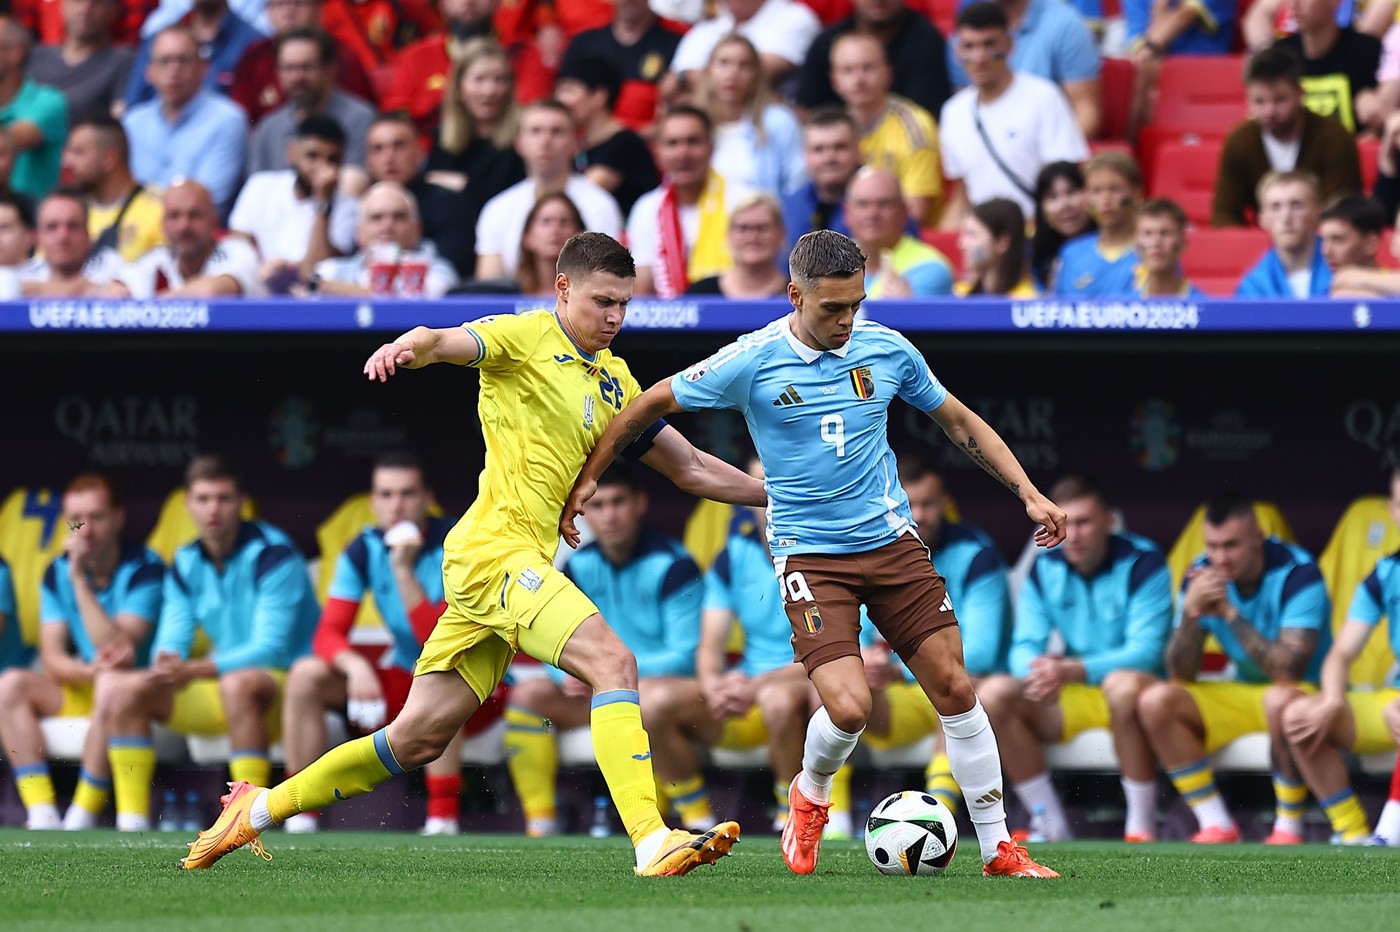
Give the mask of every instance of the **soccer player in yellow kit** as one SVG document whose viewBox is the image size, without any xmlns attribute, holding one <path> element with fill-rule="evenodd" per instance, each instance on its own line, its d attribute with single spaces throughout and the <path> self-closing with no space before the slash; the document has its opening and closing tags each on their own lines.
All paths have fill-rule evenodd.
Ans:
<svg viewBox="0 0 1400 932">
<path fill-rule="evenodd" d="M 588 232 L 570 238 L 557 260 L 556 310 L 485 318 L 451 329 L 416 328 L 374 352 L 363 369 L 369 380 L 384 382 L 401 368 L 418 368 L 441 361 L 481 370 L 478 410 L 487 450 L 478 497 L 445 541 L 444 586 L 448 607 L 424 646 L 404 709 L 386 728 L 333 749 L 284 783 L 270 789 L 233 783 L 219 818 L 191 844 L 184 868 L 207 868 L 225 854 L 246 844 L 266 858 L 257 835 L 293 815 L 367 793 L 382 782 L 434 760 L 498 684 L 516 650 L 555 665 L 593 687 L 591 724 L 596 758 L 636 850 L 636 873 L 649 876 L 682 874 L 723 857 L 738 839 L 739 825 L 726 821 L 703 833 L 667 829 L 657 807 L 649 741 L 639 714 L 636 660 L 586 597 L 552 566 L 563 502 L 584 461 L 611 419 L 641 391 L 625 363 L 607 349 L 620 329 L 633 289 L 635 265 L 629 252 L 605 234 Z M 693 447 L 673 428 L 658 420 L 631 452 L 694 495 L 753 507 L 767 501 L 761 482 Z"/>
</svg>

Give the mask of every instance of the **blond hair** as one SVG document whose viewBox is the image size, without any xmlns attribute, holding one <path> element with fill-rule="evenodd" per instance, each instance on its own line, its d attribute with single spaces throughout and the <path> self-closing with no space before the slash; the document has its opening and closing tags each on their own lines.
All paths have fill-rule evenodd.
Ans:
<svg viewBox="0 0 1400 932">
<path fill-rule="evenodd" d="M 754 69 L 754 79 L 749 98 L 744 107 L 746 117 L 755 128 L 757 145 L 766 145 L 766 136 L 763 126 L 763 113 L 772 102 L 771 95 L 764 77 L 761 59 L 755 46 L 749 39 L 737 33 L 730 33 L 721 38 L 714 47 L 699 78 L 694 102 L 697 107 L 705 111 L 716 125 L 722 122 L 713 89 L 708 78 L 708 69 L 714 62 L 720 51 L 727 46 L 739 46 L 744 49 Z"/>
<path fill-rule="evenodd" d="M 476 136 L 474 121 L 463 100 L 460 87 L 463 77 L 470 68 L 481 61 L 496 59 L 504 64 L 509 88 L 509 97 L 500 121 L 489 140 L 499 149 L 508 149 L 512 146 L 518 123 L 518 107 L 515 97 L 515 78 L 507 52 L 499 43 L 488 37 L 477 37 L 466 42 L 452 66 L 444 90 L 441 120 L 438 137 L 439 147 L 453 155 L 461 155 Z"/>
</svg>

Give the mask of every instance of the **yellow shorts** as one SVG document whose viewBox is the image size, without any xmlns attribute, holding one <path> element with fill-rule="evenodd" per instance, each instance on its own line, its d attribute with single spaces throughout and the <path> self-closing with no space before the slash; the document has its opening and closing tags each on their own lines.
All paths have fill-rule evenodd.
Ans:
<svg viewBox="0 0 1400 932">
<path fill-rule="evenodd" d="M 1227 682 L 1192 682 L 1180 684 L 1192 695 L 1205 727 L 1204 741 L 1206 752 L 1212 754 L 1244 735 L 1267 731 L 1267 722 L 1262 699 L 1270 685 Z M 1315 688 L 1307 684 L 1298 684 L 1300 689 L 1310 694 L 1315 692 Z"/>
<path fill-rule="evenodd" d="M 66 683 L 61 685 L 62 701 L 57 717 L 90 717 L 94 706 L 94 692 L 93 683 Z"/>
<path fill-rule="evenodd" d="M 1396 749 L 1395 739 L 1386 727 L 1383 717 L 1383 708 L 1400 699 L 1400 689 L 1383 689 L 1372 691 L 1348 691 L 1347 700 L 1355 722 L 1356 738 L 1351 751 L 1358 754 L 1374 754 Z"/>
<path fill-rule="evenodd" d="M 470 562 L 449 557 L 444 562 L 444 588 L 448 605 L 420 654 L 414 675 L 456 670 L 483 702 L 493 692 L 517 650 L 556 667 L 566 641 L 586 618 L 598 613 L 596 606 L 544 557 L 525 548 L 480 554 Z"/>
<path fill-rule="evenodd" d="M 742 715 L 732 716 L 724 721 L 721 734 L 716 746 L 730 750 L 746 750 L 766 745 L 769 737 L 759 706 L 755 703 Z"/>
<path fill-rule="evenodd" d="M 1101 688 L 1084 683 L 1073 682 L 1063 684 L 1059 697 L 1059 706 L 1063 721 L 1063 729 L 1060 741 L 1068 741 L 1080 734 L 1093 728 L 1108 728 L 1110 724 L 1110 709 Z"/>
<path fill-rule="evenodd" d="M 228 725 L 219 689 L 219 681 L 213 677 L 193 680 L 175 694 L 171 717 L 165 724 L 171 730 L 181 734 L 213 737 L 227 734 Z M 282 699 L 287 676 L 286 670 L 265 670 L 277 683 L 277 697 L 267 713 L 265 720 L 270 740 L 275 742 L 280 739 L 282 722 Z"/>
<path fill-rule="evenodd" d="M 862 736 L 862 741 L 874 750 L 883 751 L 912 744 L 938 731 L 939 725 L 938 716 L 926 694 L 917 682 L 900 682 L 887 687 L 885 693 L 890 706 L 890 729 L 887 735 L 875 735 L 867 731 Z"/>
</svg>

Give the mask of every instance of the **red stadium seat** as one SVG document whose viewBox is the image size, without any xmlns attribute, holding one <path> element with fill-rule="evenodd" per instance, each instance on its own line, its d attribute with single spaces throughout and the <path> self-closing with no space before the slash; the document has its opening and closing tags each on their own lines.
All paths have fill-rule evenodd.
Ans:
<svg viewBox="0 0 1400 932">
<path fill-rule="evenodd" d="M 959 276 L 962 271 L 961 267 L 962 255 L 957 243 L 959 231 L 928 228 L 921 231 L 921 237 L 923 241 L 937 249 L 945 255 L 953 269 L 955 279 Z"/>
<path fill-rule="evenodd" d="M 1370 136 L 1364 136 L 1357 139 L 1357 145 L 1360 163 L 1363 192 L 1368 193 L 1373 192 L 1378 176 L 1378 163 L 1380 143 L 1377 138 Z"/>
<path fill-rule="evenodd" d="M 1158 152 L 1165 143 L 1181 141 L 1195 142 L 1222 139 L 1246 117 L 1246 100 L 1242 74 L 1243 56 L 1171 56 L 1162 63 L 1157 103 L 1152 118 L 1139 134 L 1138 147 L 1144 174 L 1149 181 L 1159 162 Z"/>
<path fill-rule="evenodd" d="M 1165 144 L 1160 151 L 1158 163 L 1148 190 L 1150 196 L 1170 198 L 1182 206 L 1192 224 L 1198 226 L 1208 226 L 1211 218 L 1213 191 L 1220 158 L 1221 144 L 1216 142 L 1193 144 L 1176 142 Z"/>
<path fill-rule="evenodd" d="M 1088 145 L 1091 157 L 1106 152 L 1116 152 L 1133 157 L 1134 151 L 1131 143 L 1123 139 L 1100 139 L 1088 141 Z"/>
<path fill-rule="evenodd" d="M 951 41 L 954 25 L 959 7 L 959 0 L 916 0 L 916 2 L 910 3 L 910 7 L 921 12 L 930 19 L 944 36 Z"/>
<path fill-rule="evenodd" d="M 1196 229 L 1189 233 L 1182 261 L 1183 271 L 1187 279 L 1211 296 L 1232 296 L 1244 273 L 1271 246 L 1267 234 L 1257 228 Z"/>
<path fill-rule="evenodd" d="M 1132 102 L 1135 73 L 1132 61 L 1125 59 L 1105 58 L 1102 63 L 1101 82 L 1101 122 L 1097 138 L 1105 140 L 1127 139 Z"/>
</svg>

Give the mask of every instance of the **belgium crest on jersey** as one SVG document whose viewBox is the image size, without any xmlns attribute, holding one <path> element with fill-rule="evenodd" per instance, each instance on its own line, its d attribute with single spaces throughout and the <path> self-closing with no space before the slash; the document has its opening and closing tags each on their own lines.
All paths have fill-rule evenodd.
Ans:
<svg viewBox="0 0 1400 932">
<path fill-rule="evenodd" d="M 849 374 L 856 397 L 862 400 L 869 400 L 875 396 L 875 390 L 872 372 L 870 367 L 860 367 L 852 370 Z"/>
</svg>

